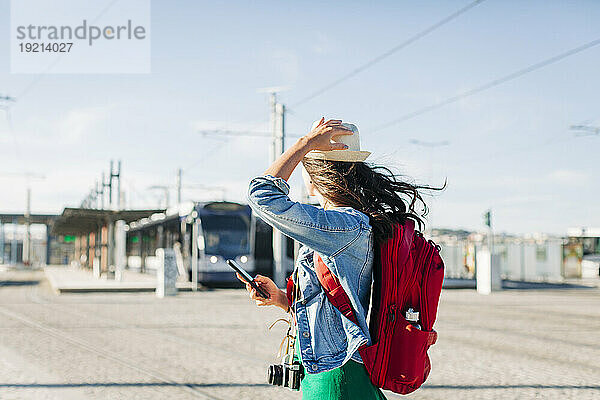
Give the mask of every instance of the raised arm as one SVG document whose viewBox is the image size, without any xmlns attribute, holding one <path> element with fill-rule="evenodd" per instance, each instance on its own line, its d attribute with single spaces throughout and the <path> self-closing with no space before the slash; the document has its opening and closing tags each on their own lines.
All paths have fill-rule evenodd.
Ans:
<svg viewBox="0 0 600 400">
<path fill-rule="evenodd" d="M 327 256 L 334 256 L 345 248 L 361 234 L 361 224 L 368 225 L 368 217 L 353 210 L 325 210 L 319 207 L 292 201 L 288 196 L 290 186 L 282 179 L 268 175 L 255 178 L 250 183 L 248 195 L 249 204 L 255 213 L 266 222 L 288 236 Z"/>
<path fill-rule="evenodd" d="M 302 138 L 291 147 L 270 166 L 262 177 L 258 177 L 252 180 L 249 187 L 248 198 L 249 204 L 258 216 L 285 234 L 317 251 L 330 256 L 342 250 L 360 234 L 360 225 L 367 223 L 365 216 L 357 212 L 336 210 L 327 210 L 317 207 L 292 201 L 288 196 L 289 186 L 286 181 L 303 157 L 311 150 L 341 150 L 345 148 L 344 144 L 332 142 L 332 137 L 353 133 L 342 125 L 340 120 L 332 120 L 325 122 L 322 118 L 320 123 L 307 135 Z"/>
<path fill-rule="evenodd" d="M 321 118 L 320 123 L 308 134 L 299 139 L 295 144 L 286 151 L 265 171 L 265 175 L 269 175 L 281 178 L 287 181 L 296 167 L 307 153 L 313 150 L 320 150 L 325 151 L 346 149 L 348 147 L 341 143 L 332 142 L 332 137 L 340 135 L 351 135 L 353 132 L 341 124 L 342 120 L 330 120 L 324 123 L 324 118 Z"/>
</svg>

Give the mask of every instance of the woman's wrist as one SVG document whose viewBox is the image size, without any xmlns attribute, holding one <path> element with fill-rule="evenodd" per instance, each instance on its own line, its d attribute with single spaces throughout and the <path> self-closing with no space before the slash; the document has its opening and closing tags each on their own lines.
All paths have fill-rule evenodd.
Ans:
<svg viewBox="0 0 600 400">
<path fill-rule="evenodd" d="M 304 157 L 310 150 L 308 140 L 303 137 L 295 143 L 279 157 L 275 161 L 265 172 L 265 175 L 271 175 L 275 177 L 279 177 L 287 181 L 295 168 L 301 162 Z"/>
<path fill-rule="evenodd" d="M 306 154 L 312 150 L 310 146 L 310 140 L 307 134 L 304 136 L 299 138 L 297 142 L 295 143 L 296 149 L 297 152 L 301 154 L 301 158 L 303 158 Z"/>
</svg>

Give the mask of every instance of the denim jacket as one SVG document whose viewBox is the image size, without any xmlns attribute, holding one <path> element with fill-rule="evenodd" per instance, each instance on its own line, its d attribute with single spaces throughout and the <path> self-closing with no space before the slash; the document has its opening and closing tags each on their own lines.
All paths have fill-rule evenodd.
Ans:
<svg viewBox="0 0 600 400">
<path fill-rule="evenodd" d="M 350 359 L 363 363 L 357 349 L 364 344 L 371 345 L 371 340 L 366 319 L 369 306 L 372 280 L 373 246 L 372 232 L 368 216 L 350 207 L 338 207 L 327 210 L 311 205 L 294 202 L 288 197 L 289 185 L 283 179 L 265 175 L 254 179 L 250 182 L 248 194 L 249 205 L 259 217 L 288 236 L 302 243 L 294 270 L 298 272 L 298 286 L 301 294 L 292 306 L 296 318 L 302 363 L 308 373 L 318 373 L 339 367 Z M 314 268 L 313 257 L 314 251 L 319 254 L 327 266 L 338 278 L 350 300 L 359 323 L 355 324 L 340 313 L 328 300 L 319 282 Z"/>
</svg>

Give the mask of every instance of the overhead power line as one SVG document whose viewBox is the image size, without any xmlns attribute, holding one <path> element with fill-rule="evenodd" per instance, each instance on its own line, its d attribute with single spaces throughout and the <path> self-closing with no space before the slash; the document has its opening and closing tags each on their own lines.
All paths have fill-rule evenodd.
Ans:
<svg viewBox="0 0 600 400">
<path fill-rule="evenodd" d="M 473 95 L 520 77 L 524 75 L 537 70 L 554 63 L 600 44 L 600 38 L 592 41 L 557 55 L 531 65 L 489 82 L 473 89 L 468 90 L 464 92 L 406 114 L 400 117 L 378 126 L 368 131 L 372 133 L 376 132 L 426 113 L 443 107 L 449 104 L 454 103 L 462 99 Z"/>
<path fill-rule="evenodd" d="M 308 96 L 293 104 L 291 107 L 297 107 L 333 88 L 383 60 L 400 50 L 406 47 L 446 24 L 472 8 L 484 2 L 486 0 L 476 0 L 439 21 L 383 53 L 377 56 L 348 73 L 325 86 L 317 90 Z"/>
<path fill-rule="evenodd" d="M 26 87 L 17 95 L 17 99 L 20 99 L 24 96 L 36 86 L 55 66 L 62 58 L 67 53 L 61 53 L 55 57 L 53 61 L 41 72 L 35 75 Z M 91 20 L 91 24 L 93 24 L 99 20 L 112 6 L 120 0 L 112 0 Z"/>
<path fill-rule="evenodd" d="M 220 149 L 223 146 L 227 143 L 227 139 L 223 140 L 225 141 L 220 141 L 213 146 L 208 149 L 202 154 L 196 157 L 194 162 L 188 166 L 182 169 L 187 173 L 192 169 L 200 165 L 209 160 L 211 156 L 215 155 Z"/>
</svg>

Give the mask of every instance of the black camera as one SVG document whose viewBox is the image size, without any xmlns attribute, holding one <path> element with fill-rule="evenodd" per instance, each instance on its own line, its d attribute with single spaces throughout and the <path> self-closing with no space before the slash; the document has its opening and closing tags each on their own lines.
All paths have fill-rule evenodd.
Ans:
<svg viewBox="0 0 600 400">
<path fill-rule="evenodd" d="M 268 369 L 267 378 L 268 383 L 277 386 L 289 387 L 292 390 L 299 390 L 301 381 L 304 376 L 304 369 L 302 365 L 298 360 L 293 360 L 293 355 L 289 354 L 282 358 L 282 364 L 278 364 L 270 365 Z"/>
</svg>

